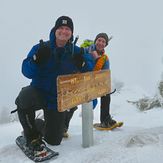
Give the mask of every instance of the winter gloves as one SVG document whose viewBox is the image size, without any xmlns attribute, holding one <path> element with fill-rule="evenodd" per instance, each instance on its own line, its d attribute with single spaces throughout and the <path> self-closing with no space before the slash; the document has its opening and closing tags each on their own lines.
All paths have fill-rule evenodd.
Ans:
<svg viewBox="0 0 163 163">
<path fill-rule="evenodd" d="M 60 64 L 60 62 L 64 56 L 64 54 L 66 50 L 64 47 L 60 47 L 56 48 L 54 53 L 52 54 L 50 47 L 44 42 L 42 41 L 44 40 L 40 40 L 40 42 L 39 47 L 37 51 L 33 57 L 32 59 L 34 63 L 38 65 L 45 64 L 52 55 L 53 55 L 53 58 L 56 62 L 56 64 Z M 82 67 L 84 62 L 83 55 L 85 53 L 84 48 L 80 48 L 80 52 L 76 54 L 77 53 L 73 54 L 72 59 L 74 63 L 77 67 L 80 70 Z"/>
<path fill-rule="evenodd" d="M 84 48 L 80 48 L 80 52 L 78 54 L 74 54 L 73 57 L 74 64 L 76 65 L 79 70 L 81 70 L 81 68 L 82 68 L 84 64 L 84 60 L 83 56 L 84 52 Z"/>
<path fill-rule="evenodd" d="M 46 63 L 49 58 L 50 58 L 51 54 L 50 48 L 42 41 L 44 40 L 40 40 L 40 45 L 38 46 L 40 46 L 37 52 L 33 57 L 33 61 L 37 64 L 39 65 L 40 64 Z"/>
</svg>

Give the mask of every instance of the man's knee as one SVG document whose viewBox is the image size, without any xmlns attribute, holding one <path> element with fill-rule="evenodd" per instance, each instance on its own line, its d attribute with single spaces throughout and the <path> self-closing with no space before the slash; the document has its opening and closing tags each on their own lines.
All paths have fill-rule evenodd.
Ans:
<svg viewBox="0 0 163 163">
<path fill-rule="evenodd" d="M 44 138 L 47 143 L 51 145 L 60 145 L 62 140 L 62 137 L 58 138 L 59 139 L 54 138 L 56 139 L 52 138 L 48 138 L 46 137 Z"/>
<path fill-rule="evenodd" d="M 55 122 L 47 126 L 47 123 L 45 123 L 45 133 L 44 138 L 47 143 L 51 145 L 60 145 L 61 142 L 63 137 L 63 126 L 62 122 Z"/>
<path fill-rule="evenodd" d="M 28 87 L 23 87 L 15 101 L 15 103 L 18 107 L 20 109 L 26 109 L 24 110 L 35 107 L 36 110 L 39 109 L 43 108 L 45 105 L 45 100 L 44 100 L 42 95 L 39 91 L 34 88 L 30 86 L 26 86 Z"/>
<path fill-rule="evenodd" d="M 45 110 L 45 137 L 44 137 L 47 143 L 51 145 L 59 145 L 61 143 L 63 136 L 64 121 L 65 113 L 63 112 L 61 113 L 57 111 L 51 110 Z"/>
<path fill-rule="evenodd" d="M 31 105 L 32 101 L 31 97 L 32 93 L 31 95 L 32 91 L 32 88 L 29 86 L 22 88 L 18 96 L 15 101 L 15 103 L 18 107 L 18 109 L 23 109 L 31 107 L 32 103 Z"/>
</svg>

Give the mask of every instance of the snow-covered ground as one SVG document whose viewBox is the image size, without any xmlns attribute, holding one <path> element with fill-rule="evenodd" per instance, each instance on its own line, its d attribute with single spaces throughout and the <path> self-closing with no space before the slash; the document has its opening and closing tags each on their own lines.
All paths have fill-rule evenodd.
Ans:
<svg viewBox="0 0 163 163">
<path fill-rule="evenodd" d="M 51 162 L 64 163 L 106 163 L 161 163 L 163 162 L 163 125 L 162 108 L 156 108 L 143 112 L 140 111 L 132 105 L 126 102 L 129 100 L 135 100 L 141 98 L 145 93 L 142 89 L 135 87 L 130 88 L 124 88 L 120 93 L 116 93 L 112 96 L 111 109 L 112 117 L 118 121 L 123 121 L 125 125 L 120 128 L 112 131 L 98 131 L 94 130 L 94 145 L 89 148 L 82 148 L 82 129 L 81 122 L 82 120 L 80 116 L 81 109 L 77 110 L 71 122 L 69 131 L 70 137 L 63 140 L 61 146 L 49 146 L 54 150 L 58 151 L 60 154 L 57 159 L 49 161 Z M 0 163 L 23 163 L 33 162 L 27 158 L 18 148 L 15 143 L 15 138 L 20 134 L 21 128 L 20 124 L 17 122 L 13 122 L 8 124 L 0 125 Z M 94 122 L 99 122 L 99 105 L 94 111 Z"/>
</svg>

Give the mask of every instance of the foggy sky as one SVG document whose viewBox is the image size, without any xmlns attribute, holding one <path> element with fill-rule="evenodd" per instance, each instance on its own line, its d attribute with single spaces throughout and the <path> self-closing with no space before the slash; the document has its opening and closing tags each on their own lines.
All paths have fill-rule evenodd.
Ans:
<svg viewBox="0 0 163 163">
<path fill-rule="evenodd" d="M 141 87 L 151 94 L 155 92 L 157 84 L 161 77 L 162 68 L 162 64 L 161 60 L 163 52 L 163 20 L 162 18 L 163 12 L 162 8 L 163 4 L 162 0 L 103 0 L 99 1 L 89 0 L 79 0 L 61 0 L 63 1 L 49 0 L 44 1 L 36 0 L 27 0 L 29 1 L 17 0 L 12 1 L 6 0 L 0 0 L 0 50 L 1 48 L 0 57 L 0 107 L 7 106 L 13 108 L 15 108 L 14 101 L 21 87 L 28 85 L 31 82 L 21 74 L 21 65 L 22 61 L 26 56 L 34 44 L 38 43 L 40 39 L 48 40 L 50 29 L 54 26 L 56 20 L 59 16 L 66 15 L 70 16 L 73 19 L 75 28 L 74 32 L 74 36 L 79 35 L 78 46 L 85 38 L 94 39 L 99 32 L 105 32 L 109 35 L 114 36 L 105 52 L 109 54 L 111 65 L 112 77 L 124 82 L 127 85 L 137 85 Z"/>
</svg>

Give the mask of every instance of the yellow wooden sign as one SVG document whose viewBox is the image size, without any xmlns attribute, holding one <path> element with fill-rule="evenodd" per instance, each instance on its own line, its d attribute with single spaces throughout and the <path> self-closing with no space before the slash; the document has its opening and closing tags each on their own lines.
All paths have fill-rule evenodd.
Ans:
<svg viewBox="0 0 163 163">
<path fill-rule="evenodd" d="M 83 103 L 85 103 L 97 98 L 105 95 L 111 92 L 111 83 L 110 70 L 102 70 L 100 71 L 96 71 L 83 73 L 67 75 L 58 76 L 57 80 L 58 106 L 58 111 L 61 112 L 62 112 Z"/>
</svg>

